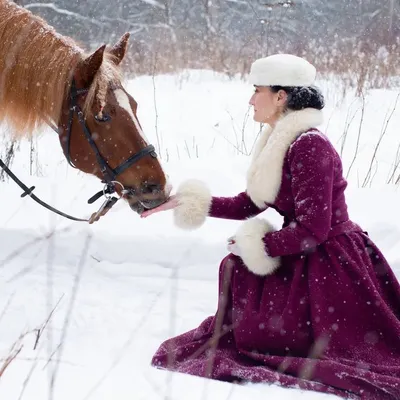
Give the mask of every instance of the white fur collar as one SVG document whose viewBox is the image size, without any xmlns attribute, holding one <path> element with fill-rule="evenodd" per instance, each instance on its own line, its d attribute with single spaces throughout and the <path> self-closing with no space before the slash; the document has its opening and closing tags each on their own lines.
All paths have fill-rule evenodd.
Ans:
<svg viewBox="0 0 400 400">
<path fill-rule="evenodd" d="M 259 207 L 264 208 L 266 203 L 273 204 L 279 191 L 281 184 L 283 163 L 286 154 L 290 146 L 300 134 L 318 126 L 323 122 L 323 112 L 312 108 L 308 108 L 298 111 L 292 111 L 284 115 L 277 123 L 273 129 L 269 126 L 262 132 L 256 144 L 250 166 L 247 173 L 247 193 L 255 204 Z"/>
</svg>

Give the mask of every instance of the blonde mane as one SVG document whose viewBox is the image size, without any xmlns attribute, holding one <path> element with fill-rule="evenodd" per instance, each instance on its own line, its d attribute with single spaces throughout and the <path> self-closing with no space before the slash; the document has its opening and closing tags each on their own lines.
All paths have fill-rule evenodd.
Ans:
<svg viewBox="0 0 400 400">
<path fill-rule="evenodd" d="M 59 34 L 43 20 L 29 11 L 8 0 L 0 0 L 0 121 L 7 121 L 12 129 L 12 134 L 18 137 L 30 134 L 49 120 L 56 123 L 59 119 L 63 102 L 68 93 L 75 67 L 87 56 L 81 48 L 71 39 Z M 104 106 L 108 84 L 120 80 L 119 72 L 109 54 L 105 54 L 103 64 L 97 73 L 89 91 L 84 108 L 87 113 L 95 99 Z"/>
</svg>

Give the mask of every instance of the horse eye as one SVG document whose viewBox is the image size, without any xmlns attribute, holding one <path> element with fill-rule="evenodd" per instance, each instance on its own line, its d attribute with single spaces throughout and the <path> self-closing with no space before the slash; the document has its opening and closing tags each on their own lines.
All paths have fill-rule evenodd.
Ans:
<svg viewBox="0 0 400 400">
<path fill-rule="evenodd" d="M 99 114 L 94 116 L 95 120 L 99 122 L 107 122 L 111 120 L 111 118 L 108 114 L 102 113 L 101 117 Z"/>
</svg>

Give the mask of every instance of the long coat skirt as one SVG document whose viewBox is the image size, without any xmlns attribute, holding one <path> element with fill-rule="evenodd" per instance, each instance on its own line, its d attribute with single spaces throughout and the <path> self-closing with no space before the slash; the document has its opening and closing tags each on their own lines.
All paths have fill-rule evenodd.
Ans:
<svg viewBox="0 0 400 400">
<path fill-rule="evenodd" d="M 319 131 L 314 130 L 299 137 L 286 153 L 279 192 L 273 204 L 267 204 L 285 217 L 281 230 L 267 233 L 263 238 L 266 253 L 271 257 L 280 257 L 280 266 L 273 274 L 263 276 L 252 273 L 239 256 L 229 254 L 220 262 L 219 277 L 219 301 L 216 313 L 203 321 L 197 328 L 164 342 L 153 357 L 152 364 L 157 367 L 230 382 L 264 382 L 335 394 L 345 398 L 378 399 L 400 399 L 400 286 L 390 267 L 378 248 L 361 228 L 349 219 L 344 194 L 346 182 L 342 175 L 341 160 L 329 142 Z M 256 216 L 264 210 L 255 205 L 248 193 L 244 192 L 233 198 L 213 197 L 208 216 L 219 218 L 242 219 Z"/>
</svg>

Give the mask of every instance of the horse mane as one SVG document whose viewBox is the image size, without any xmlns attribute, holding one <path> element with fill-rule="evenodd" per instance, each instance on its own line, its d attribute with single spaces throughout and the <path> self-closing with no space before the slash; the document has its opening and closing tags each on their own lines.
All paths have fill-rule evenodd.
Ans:
<svg viewBox="0 0 400 400">
<path fill-rule="evenodd" d="M 41 18 L 34 15 L 29 11 L 8 0 L 0 0 L 0 121 L 4 120 L 9 123 L 15 136 L 20 138 L 31 133 L 49 121 L 57 124 L 62 110 L 62 105 L 69 91 L 74 71 L 78 64 L 86 58 L 87 54 L 70 38 L 59 34 Z M 108 84 L 120 80 L 119 72 L 109 53 L 105 53 L 103 62 L 92 83 L 85 101 L 84 110 L 86 114 L 95 100 L 104 105 Z"/>
</svg>

